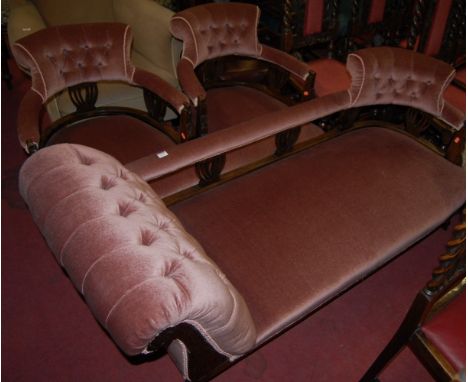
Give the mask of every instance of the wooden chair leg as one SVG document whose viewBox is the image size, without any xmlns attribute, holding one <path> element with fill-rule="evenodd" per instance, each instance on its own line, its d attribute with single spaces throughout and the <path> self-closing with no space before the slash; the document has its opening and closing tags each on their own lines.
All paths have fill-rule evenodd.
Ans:
<svg viewBox="0 0 468 382">
<path fill-rule="evenodd" d="M 377 377 L 387 365 L 408 343 L 411 336 L 417 327 L 420 318 L 427 306 L 427 299 L 425 295 L 419 292 L 412 304 L 412 305 L 402 323 L 390 341 L 373 363 L 361 379 L 360 382 L 374 382 L 378 381 Z"/>
</svg>

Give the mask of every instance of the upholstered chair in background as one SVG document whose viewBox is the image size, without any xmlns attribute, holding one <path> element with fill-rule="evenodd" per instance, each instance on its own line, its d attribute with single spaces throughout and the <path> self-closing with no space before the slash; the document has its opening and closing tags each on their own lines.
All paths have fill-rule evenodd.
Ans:
<svg viewBox="0 0 468 382">
<path fill-rule="evenodd" d="M 221 129 L 266 113 L 284 108 L 293 103 L 291 98 L 303 100 L 311 97 L 314 74 L 306 64 L 283 52 L 260 43 L 257 36 L 257 28 L 261 10 L 254 5 L 238 3 L 211 3 L 190 8 L 176 14 L 171 21 L 171 31 L 175 37 L 183 41 L 183 53 L 177 68 L 178 78 L 182 88 L 196 107 L 198 118 L 198 136 Z M 293 88 L 291 97 L 284 97 L 289 88 Z"/>
<path fill-rule="evenodd" d="M 42 29 L 15 42 L 12 49 L 19 64 L 30 72 L 32 79 L 32 87 L 25 95 L 20 106 L 18 118 L 18 134 L 21 145 L 29 153 L 52 143 L 67 142 L 81 143 L 98 148 L 119 158 L 124 162 L 158 150 L 184 140 L 188 135 L 187 129 L 190 109 L 189 101 L 184 94 L 155 74 L 135 66 L 130 59 L 130 49 L 132 42 L 132 31 L 129 25 L 118 23 L 89 23 L 58 26 Z M 145 99 L 149 113 L 127 107 L 107 106 L 95 106 L 100 94 L 96 83 L 105 81 L 119 82 L 130 88 L 138 86 L 144 89 Z M 45 127 L 41 126 L 41 112 L 49 101 L 64 93 L 67 89 L 76 110 Z M 163 121 L 166 108 L 170 108 L 180 116 L 178 124 Z M 123 118 L 115 115 L 131 115 L 133 119 Z M 95 116 L 99 119 L 89 119 Z"/>
<path fill-rule="evenodd" d="M 172 11 L 151 0 L 86 0 L 74 1 L 52 0 L 11 0 L 8 24 L 8 36 L 11 46 L 19 39 L 47 27 L 60 25 L 102 22 L 118 22 L 130 25 L 132 29 L 134 37 L 131 53 L 132 62 L 139 67 L 157 75 L 174 86 L 178 86 L 175 69 L 180 52 L 180 44 L 173 39 L 169 31 L 169 22 L 173 14 Z M 130 87 L 121 83 L 108 82 L 98 84 L 100 96 L 97 102 L 97 106 L 109 106 L 122 105 L 138 109 L 145 110 L 144 98 L 141 89 Z M 67 94 L 66 93 L 49 100 L 46 106 L 51 119 L 55 120 L 73 111 L 74 106 Z M 174 113 L 168 113 L 166 119 L 174 118 Z"/>
</svg>

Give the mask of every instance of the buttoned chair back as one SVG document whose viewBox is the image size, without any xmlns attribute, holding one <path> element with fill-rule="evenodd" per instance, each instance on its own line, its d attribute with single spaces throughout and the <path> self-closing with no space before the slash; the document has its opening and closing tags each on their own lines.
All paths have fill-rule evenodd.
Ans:
<svg viewBox="0 0 468 382">
<path fill-rule="evenodd" d="M 107 144 L 114 133 L 107 134 L 100 133 L 92 139 L 92 134 L 105 131 L 96 125 L 90 133 L 87 128 L 81 133 L 74 134 L 78 129 L 76 123 L 85 121 L 98 116 L 128 115 L 153 127 L 149 130 L 144 127 L 141 148 L 150 142 L 157 147 L 182 141 L 186 135 L 186 114 L 190 111 L 189 101 L 180 91 L 158 76 L 134 65 L 130 55 L 133 38 L 131 27 L 121 23 L 107 22 L 103 23 L 70 24 L 42 29 L 19 40 L 13 44 L 12 49 L 18 62 L 31 74 L 31 88 L 22 99 L 18 121 L 18 135 L 21 144 L 29 154 L 50 143 L 68 142 L 73 137 L 78 139 L 77 143 L 94 145 L 98 141 L 104 143 L 96 148 L 110 153 L 124 161 L 130 158 L 139 157 L 143 152 L 120 156 L 123 148 L 135 145 L 134 149 L 138 152 L 138 139 L 131 130 L 130 125 L 127 133 L 133 135 L 132 145 L 128 144 L 128 136 L 120 142 L 116 140 L 111 148 Z M 96 106 L 100 95 L 97 83 L 106 84 L 122 83 L 130 86 L 143 88 L 147 112 L 124 106 Z M 76 110 L 60 118 L 49 125 L 41 126 L 40 115 L 44 107 L 58 97 L 67 92 Z M 180 116 L 177 126 L 163 121 L 166 109 L 170 109 Z M 143 153 L 148 153 L 148 146 Z"/>
<path fill-rule="evenodd" d="M 130 49 L 133 37 L 129 26 L 121 23 L 97 23 L 84 26 L 81 23 L 43 29 L 36 33 L 15 43 L 12 48 L 20 64 L 29 69 L 32 77 L 32 89 L 39 94 L 44 102 L 63 90 L 83 82 L 118 81 L 132 83 L 135 69 L 130 59 Z"/>
</svg>

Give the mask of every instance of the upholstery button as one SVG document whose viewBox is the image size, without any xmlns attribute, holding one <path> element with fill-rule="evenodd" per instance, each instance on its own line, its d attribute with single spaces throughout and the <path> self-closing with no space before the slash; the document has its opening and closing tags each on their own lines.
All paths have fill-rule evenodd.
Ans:
<svg viewBox="0 0 468 382">
<path fill-rule="evenodd" d="M 158 229 L 164 231 L 166 231 L 168 228 L 168 224 L 166 222 L 162 222 L 164 223 L 160 223 L 158 226 Z"/>
<path fill-rule="evenodd" d="M 82 155 L 80 159 L 81 163 L 81 164 L 86 165 L 88 166 L 93 164 L 94 162 L 91 158 L 83 156 Z"/>
<path fill-rule="evenodd" d="M 132 202 L 127 202 L 123 203 L 119 203 L 118 208 L 118 214 L 123 217 L 127 217 L 132 213 L 136 211 L 135 205 L 134 207 L 131 203 Z"/>
<path fill-rule="evenodd" d="M 180 266 L 180 263 L 177 261 L 171 261 L 170 263 L 165 266 L 163 273 L 163 277 L 169 278 L 174 276 L 175 272 L 176 273 Z"/>
<path fill-rule="evenodd" d="M 115 181 L 111 178 L 105 177 L 107 176 L 102 176 L 101 179 L 101 189 L 106 190 L 108 190 L 116 185 Z"/>
<path fill-rule="evenodd" d="M 142 230 L 141 233 L 141 242 L 140 240 L 141 245 L 146 246 L 150 246 L 156 239 L 156 237 L 154 233 L 148 230 Z"/>
<path fill-rule="evenodd" d="M 124 173 L 122 169 L 120 169 L 117 175 L 120 178 L 124 180 L 128 180 L 128 178 L 126 174 Z"/>
<path fill-rule="evenodd" d="M 187 251 L 183 251 L 179 254 L 182 256 L 190 260 L 194 260 L 193 254 L 191 252 Z"/>
</svg>

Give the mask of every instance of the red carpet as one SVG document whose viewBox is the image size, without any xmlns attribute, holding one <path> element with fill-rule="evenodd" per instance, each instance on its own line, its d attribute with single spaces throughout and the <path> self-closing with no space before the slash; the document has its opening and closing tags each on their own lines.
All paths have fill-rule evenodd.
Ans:
<svg viewBox="0 0 468 382">
<path fill-rule="evenodd" d="M 55 260 L 35 226 L 17 191 L 17 173 L 25 157 L 17 141 L 15 128 L 16 112 L 21 97 L 28 86 L 27 80 L 14 68 L 13 90 L 8 92 L 2 83 L 2 265 L 2 377 L 7 381 L 181 381 L 180 375 L 166 355 L 152 362 L 133 363 L 123 356 L 94 319 L 87 307 Z M 438 255 L 443 249 L 450 232 L 439 230 L 377 273 L 312 316 L 219 376 L 215 381 L 279 381 L 357 381 L 397 327 L 413 297 L 429 276 Z M 381 382 L 429 381 L 433 380 L 409 351 L 403 351 L 383 374 Z"/>
</svg>

